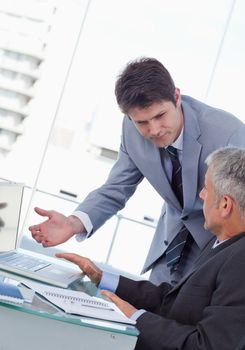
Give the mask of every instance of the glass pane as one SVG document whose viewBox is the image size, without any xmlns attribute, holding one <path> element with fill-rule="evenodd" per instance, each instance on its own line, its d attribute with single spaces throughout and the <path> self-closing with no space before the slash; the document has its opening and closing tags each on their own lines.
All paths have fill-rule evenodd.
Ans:
<svg viewBox="0 0 245 350">
<path fill-rule="evenodd" d="M 1 173 L 0 177 L 19 182 L 23 182 L 30 186 L 35 186 L 40 167 L 54 121 L 58 104 L 69 67 L 86 6 L 87 1 L 55 1 L 25 0 L 20 2 L 15 0 L 0 1 L 0 141 L 0 157 Z M 70 23 L 66 27 L 65 23 Z"/>
<path fill-rule="evenodd" d="M 245 71 L 244 67 L 245 57 L 245 47 L 244 36 L 245 28 L 244 24 L 245 4 L 242 0 L 234 1 L 235 4 L 223 43 L 220 52 L 220 56 L 217 63 L 207 100 L 209 104 L 217 106 L 226 110 L 234 114 L 245 123 L 245 118 L 243 98 L 244 94 L 243 87 L 243 83 L 245 79 Z"/>
<path fill-rule="evenodd" d="M 140 1 L 95 1 L 91 3 L 73 60 L 68 80 L 67 80 L 43 166 L 39 177 L 38 186 L 43 189 L 56 193 L 67 192 L 79 199 L 83 199 L 90 190 L 102 184 L 115 160 L 120 141 L 122 116 L 116 105 L 114 94 L 114 83 L 117 75 L 128 61 L 143 55 L 156 57 L 166 65 L 172 74 L 176 83 L 181 89 L 184 94 L 191 93 L 194 97 L 203 99 L 205 95 L 212 69 L 228 15 L 230 10 L 231 2 L 223 0 L 215 2 L 209 1 L 202 3 L 194 1 Z M 156 196 L 153 190 L 152 195 L 146 199 L 155 204 Z M 156 209 L 153 216 L 157 217 L 159 210 L 158 206 L 153 205 Z M 143 209 L 140 216 L 148 215 Z M 137 193 L 132 200 L 137 199 Z"/>
<path fill-rule="evenodd" d="M 26 183 L 30 187 L 37 187 L 38 191 L 32 198 L 31 206 L 27 205 L 24 217 L 23 231 L 29 239 L 27 226 L 41 220 L 32 212 L 35 205 L 63 212 L 68 215 L 89 192 L 103 183 L 116 158 L 120 142 L 122 115 L 115 104 L 114 85 L 117 75 L 127 62 L 141 56 L 157 57 L 168 68 L 181 92 L 233 113 L 244 121 L 242 87 L 244 79 L 243 65 L 245 52 L 243 37 L 245 6 L 241 0 L 208 0 L 204 2 L 192 0 L 160 0 L 86 1 L 78 0 L 48 1 L 28 0 L 21 1 L 0 1 L 0 70 L 0 155 L 1 177 Z M 147 182 L 143 182 L 121 214 L 143 221 L 145 217 L 156 223 L 163 200 Z M 80 251 L 101 261 L 105 260 L 115 226 L 116 218 L 112 218 L 94 237 L 83 243 L 72 240 L 61 249 Z M 17 34 L 9 30 L 20 16 Z M 150 245 L 149 238 L 143 251 L 145 255 Z M 9 16 L 13 11 L 17 17 Z M 120 265 L 120 260 L 112 260 Z"/>
<path fill-rule="evenodd" d="M 113 266 L 124 271 L 130 271 L 131 274 L 140 275 L 154 233 L 154 225 L 149 225 L 144 222 L 140 222 L 132 221 L 127 218 L 122 218 L 119 223 L 118 230 L 116 233 L 114 244 L 112 248 L 111 255 L 109 256 L 108 263 Z M 146 273 L 145 277 L 149 275 Z"/>
</svg>

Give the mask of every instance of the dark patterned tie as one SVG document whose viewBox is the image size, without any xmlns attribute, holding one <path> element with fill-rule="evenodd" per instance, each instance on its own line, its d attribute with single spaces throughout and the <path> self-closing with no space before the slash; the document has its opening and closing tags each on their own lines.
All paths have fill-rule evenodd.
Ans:
<svg viewBox="0 0 245 350">
<path fill-rule="evenodd" d="M 167 149 L 167 151 L 170 157 L 172 164 L 172 173 L 171 186 L 182 207 L 183 207 L 183 198 L 182 179 L 182 169 L 178 156 L 177 150 L 176 148 L 172 146 L 168 146 Z"/>
<path fill-rule="evenodd" d="M 183 254 L 183 249 L 189 247 L 193 239 L 191 235 L 185 226 L 183 226 L 175 238 L 171 243 L 168 248 L 166 252 L 166 257 L 167 265 L 170 269 L 171 274 L 178 269 L 178 265 Z M 172 146 L 168 146 L 167 151 L 170 157 L 172 164 L 172 173 L 171 186 L 178 200 L 183 208 L 183 199 L 182 176 L 182 168 L 177 153 L 177 149 Z"/>
</svg>

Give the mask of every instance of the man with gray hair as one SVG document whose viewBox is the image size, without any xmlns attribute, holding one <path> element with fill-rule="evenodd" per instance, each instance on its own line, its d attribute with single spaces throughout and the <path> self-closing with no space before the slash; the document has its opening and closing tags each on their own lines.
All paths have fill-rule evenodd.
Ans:
<svg viewBox="0 0 245 350">
<path fill-rule="evenodd" d="M 208 168 L 205 177 L 205 184 L 199 195 L 203 202 L 203 209 L 205 220 L 205 228 L 213 232 L 215 237 L 204 250 L 190 272 L 180 280 L 178 284 L 174 287 L 167 283 L 163 283 L 157 286 L 148 281 L 134 281 L 122 276 L 113 276 L 100 270 L 93 262 L 86 258 L 73 254 L 58 254 L 57 256 L 68 260 L 77 264 L 89 278 L 103 290 L 102 294 L 110 298 L 122 311 L 126 316 L 136 320 L 136 325 L 140 332 L 135 350 L 158 350 L 165 349 L 172 350 L 176 349 L 181 350 L 231 350 L 236 348 L 244 335 L 245 323 L 245 280 L 244 276 L 245 266 L 245 150 L 233 147 L 219 149 L 208 156 L 206 161 Z"/>
</svg>

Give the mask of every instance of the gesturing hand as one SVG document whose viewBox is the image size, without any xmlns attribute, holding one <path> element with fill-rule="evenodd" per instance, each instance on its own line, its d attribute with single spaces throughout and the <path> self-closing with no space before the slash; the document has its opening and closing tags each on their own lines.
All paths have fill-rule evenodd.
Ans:
<svg viewBox="0 0 245 350">
<path fill-rule="evenodd" d="M 89 259 L 85 257 L 80 256 L 76 254 L 70 253 L 57 253 L 56 256 L 60 258 L 62 258 L 74 263 L 79 266 L 79 267 L 83 272 L 83 273 L 89 277 L 92 282 L 98 285 L 100 283 L 102 276 L 102 270 L 101 270 Z"/>
<path fill-rule="evenodd" d="M 44 217 L 48 217 L 48 219 L 42 223 L 35 225 L 30 226 L 29 229 L 31 232 L 32 236 L 37 242 L 42 244 L 45 247 L 49 247 L 57 245 L 65 242 L 81 229 L 83 229 L 83 226 L 79 219 L 74 217 L 67 217 L 60 213 L 53 210 L 46 210 L 36 207 L 35 210 L 37 214 Z M 74 223 L 78 226 L 76 228 Z"/>
</svg>

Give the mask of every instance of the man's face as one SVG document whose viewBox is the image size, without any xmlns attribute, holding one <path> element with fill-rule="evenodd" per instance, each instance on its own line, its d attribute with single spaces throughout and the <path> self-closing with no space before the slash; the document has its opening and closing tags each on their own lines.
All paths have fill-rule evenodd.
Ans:
<svg viewBox="0 0 245 350">
<path fill-rule="evenodd" d="M 203 201 L 203 211 L 205 219 L 204 228 L 214 233 L 214 234 L 218 234 L 220 233 L 221 225 L 221 220 L 219 206 L 220 208 L 219 203 L 221 201 L 217 201 L 217 196 L 214 189 L 211 178 L 212 169 L 209 167 L 206 173 L 205 178 L 205 182 L 204 186 L 199 195 L 200 197 Z"/>
<path fill-rule="evenodd" d="M 181 108 L 181 102 L 180 93 L 178 89 L 176 89 L 176 106 L 170 101 L 163 101 L 154 103 L 148 107 L 142 109 L 137 107 L 131 109 L 128 114 L 135 126 L 142 136 L 149 140 L 158 147 L 166 147 L 173 143 L 177 139 L 180 134 L 183 127 L 183 114 Z"/>
</svg>

